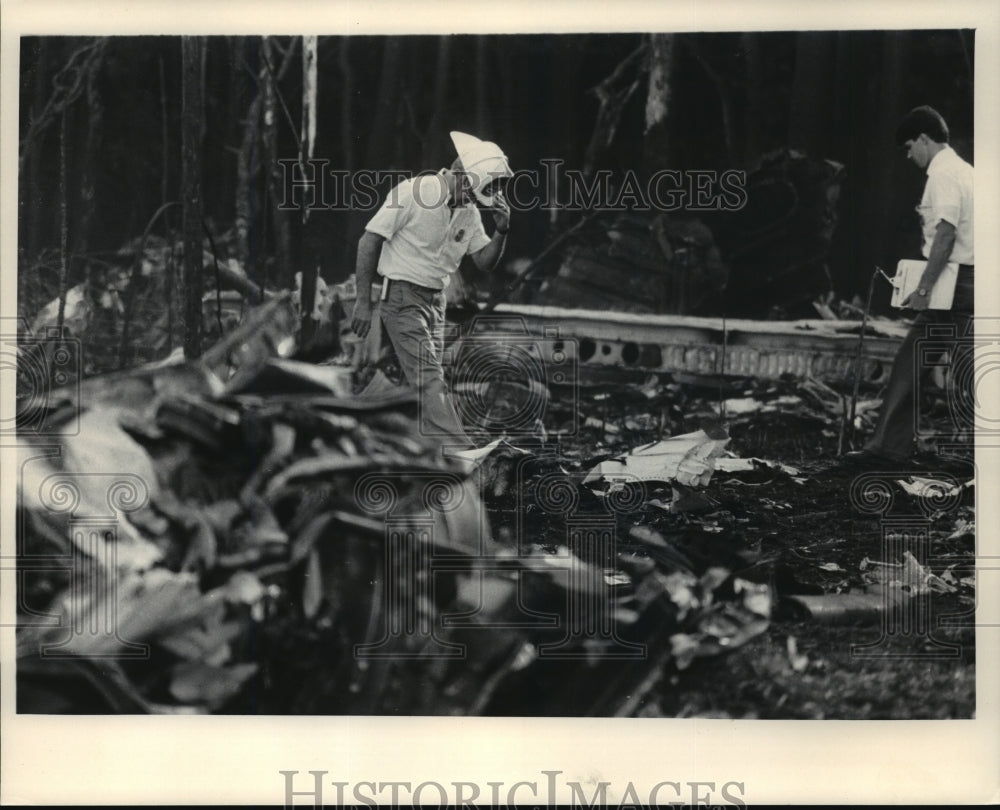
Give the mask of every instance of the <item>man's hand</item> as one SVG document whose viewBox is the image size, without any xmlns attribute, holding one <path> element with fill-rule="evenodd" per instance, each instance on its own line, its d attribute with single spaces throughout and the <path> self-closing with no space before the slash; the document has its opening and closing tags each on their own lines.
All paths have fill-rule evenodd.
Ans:
<svg viewBox="0 0 1000 810">
<path fill-rule="evenodd" d="M 918 289 L 901 302 L 901 306 L 916 311 L 923 311 L 929 309 L 929 301 L 931 292 L 950 258 L 956 239 L 956 230 L 954 224 L 942 219 L 937 224 L 934 238 L 928 252 L 928 260 L 920 279 Z M 924 296 L 919 294 L 919 290 L 925 290 Z"/>
<path fill-rule="evenodd" d="M 509 205 L 502 193 L 498 191 L 494 196 L 494 205 L 491 209 L 496 227 L 499 232 L 504 233 L 509 230 L 510 214 L 510 210 Z"/>
<path fill-rule="evenodd" d="M 929 294 L 920 295 L 918 291 L 914 291 L 901 302 L 900 306 L 906 308 L 916 311 L 923 311 L 928 309 L 929 305 Z"/>
<path fill-rule="evenodd" d="M 470 254 L 477 268 L 481 271 L 489 272 L 495 268 L 503 254 L 506 242 L 505 235 L 509 229 L 510 213 L 509 205 L 501 192 L 498 191 L 493 197 L 494 203 L 490 210 L 493 215 L 496 227 L 496 231 L 488 244 L 475 253 Z"/>
<path fill-rule="evenodd" d="M 362 338 L 366 337 L 369 332 L 371 327 L 372 311 L 372 306 L 370 300 L 365 300 L 361 294 L 359 289 L 359 294 L 357 298 L 352 316 L 351 328 L 355 334 Z"/>
</svg>

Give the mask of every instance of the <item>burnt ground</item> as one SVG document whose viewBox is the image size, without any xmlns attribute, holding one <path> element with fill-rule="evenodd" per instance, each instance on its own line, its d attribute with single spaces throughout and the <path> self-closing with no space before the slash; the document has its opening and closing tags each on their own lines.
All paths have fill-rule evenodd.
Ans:
<svg viewBox="0 0 1000 810">
<path fill-rule="evenodd" d="M 974 598 L 967 592 L 931 595 L 930 600 L 930 634 L 909 634 L 876 624 L 848 626 L 829 625 L 788 615 L 780 602 L 768 631 L 720 659 L 697 661 L 690 669 L 670 674 L 662 686 L 656 711 L 671 717 L 793 718 L 812 719 L 936 719 L 973 717 L 975 710 L 975 632 L 968 614 Z M 752 500 L 775 502 L 761 504 L 744 531 L 759 538 L 762 562 L 744 575 L 770 581 L 779 599 L 791 593 L 838 593 L 865 587 L 859 567 L 863 558 L 883 559 L 880 521 L 853 514 L 848 496 L 851 477 L 817 473 L 802 484 L 777 479 L 759 487 L 760 497 L 748 495 L 745 488 L 721 484 L 711 487 L 722 504 L 746 508 Z M 939 564 L 931 557 L 930 567 L 939 570 L 971 553 L 972 537 L 956 541 L 942 541 L 932 548 L 944 558 Z M 852 654 L 852 646 L 885 642 L 866 657 Z M 958 646 L 956 658 L 943 658 L 934 641 Z M 819 567 L 823 563 L 837 563 L 844 572 L 829 572 Z M 802 658 L 794 668 L 790 645 Z M 940 534 L 952 531 L 947 520 L 942 520 Z M 960 626 L 938 626 L 959 621 Z"/>
<path fill-rule="evenodd" d="M 653 484 L 637 522 L 653 528 L 704 571 L 710 565 L 724 565 L 735 577 L 769 585 L 774 603 L 768 630 L 718 656 L 700 658 L 680 669 L 672 657 L 655 688 L 638 701 L 638 716 L 797 719 L 938 719 L 975 717 L 975 667 L 974 488 L 969 487 L 930 514 L 897 484 L 912 475 L 968 482 L 972 466 L 935 466 L 934 446 L 923 444 L 923 469 L 859 471 L 837 467 L 838 450 L 851 449 L 837 417 L 797 381 L 727 381 L 722 387 L 649 379 L 644 382 L 594 381 L 578 390 L 578 422 L 572 437 L 559 439 L 564 455 L 583 461 L 622 453 L 649 442 L 711 426 L 724 426 L 731 438 L 727 450 L 742 458 L 757 458 L 794 467 L 798 475 L 770 467 L 736 475 L 717 471 L 706 487 L 686 494 L 695 500 L 680 514 L 668 514 L 647 504 L 652 495 L 669 504 L 674 486 Z M 799 595 L 849 596 L 884 592 L 873 578 L 872 562 L 899 563 L 901 546 L 884 546 L 883 522 L 916 522 L 928 542 L 921 551 L 909 544 L 928 571 L 944 576 L 950 587 L 914 600 L 905 616 L 840 617 L 822 621 L 807 615 L 788 598 Z M 863 474 L 891 491 L 891 505 L 883 512 L 867 508 L 851 490 Z M 942 428 L 943 395 L 925 390 L 923 427 Z M 720 402 L 749 396 L 767 406 L 756 412 L 725 415 Z M 854 444 L 859 446 L 873 425 L 877 408 L 859 417 Z M 628 526 L 620 527 L 619 558 L 644 551 L 628 542 Z M 550 406 L 568 413 L 567 392 L 555 392 Z M 862 392 L 862 402 L 878 392 Z M 902 535 L 889 532 L 889 543 Z"/>
<path fill-rule="evenodd" d="M 756 559 L 735 574 L 771 585 L 776 605 L 768 631 L 723 656 L 697 660 L 687 669 L 666 671 L 657 691 L 637 712 L 644 716 L 796 719 L 917 719 L 969 718 L 975 715 L 975 633 L 971 614 L 975 601 L 972 568 L 974 541 L 974 496 L 971 487 L 943 513 L 930 517 L 930 547 L 925 563 L 934 573 L 959 576 L 953 593 L 933 593 L 924 604 L 930 613 L 924 629 L 876 623 L 823 623 L 792 611 L 786 597 L 795 594 L 847 594 L 870 589 L 864 560 L 886 560 L 880 515 L 862 512 L 851 500 L 851 487 L 859 473 L 837 469 L 838 425 L 803 407 L 788 412 L 751 414 L 731 420 L 729 449 L 742 457 L 757 457 L 794 466 L 801 472 L 796 478 L 771 470 L 737 477 L 717 472 L 704 491 L 719 504 L 714 510 L 689 516 L 709 540 L 734 532 Z M 718 400 L 694 395 L 673 409 L 679 433 L 718 413 Z M 922 517 L 911 498 L 897 488 L 889 518 Z M 905 478 L 908 471 L 887 471 L 886 479 Z M 851 652 L 857 645 L 875 645 L 867 651 Z M 608 405 L 621 396 L 609 395 Z"/>
</svg>

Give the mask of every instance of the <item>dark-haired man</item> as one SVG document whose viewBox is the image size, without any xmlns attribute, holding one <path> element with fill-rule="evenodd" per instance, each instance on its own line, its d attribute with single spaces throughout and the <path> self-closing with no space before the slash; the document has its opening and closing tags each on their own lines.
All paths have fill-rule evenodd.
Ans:
<svg viewBox="0 0 1000 810">
<path fill-rule="evenodd" d="M 918 313 L 895 358 L 875 430 L 863 450 L 847 454 L 848 463 L 867 465 L 905 464 L 913 455 L 917 414 L 915 398 L 915 377 L 922 371 L 917 368 L 915 350 L 918 339 L 928 336 L 928 326 L 950 326 L 959 339 L 970 335 L 974 306 L 973 189 L 973 168 L 950 147 L 948 127 L 942 116 L 928 105 L 912 109 L 901 121 L 896 134 L 897 143 L 906 150 L 906 157 L 928 174 L 922 198 L 917 210 L 920 215 L 923 235 L 922 253 L 927 260 L 918 288 L 901 304 Z M 931 291 L 948 262 L 958 263 L 959 268 L 952 310 L 935 310 L 927 308 Z"/>
</svg>

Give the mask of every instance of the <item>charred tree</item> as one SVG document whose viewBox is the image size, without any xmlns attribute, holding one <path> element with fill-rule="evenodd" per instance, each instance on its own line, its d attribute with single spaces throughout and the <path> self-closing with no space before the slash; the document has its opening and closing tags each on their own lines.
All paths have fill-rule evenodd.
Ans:
<svg viewBox="0 0 1000 810">
<path fill-rule="evenodd" d="M 254 96 L 249 106 L 243 128 L 243 133 L 237 155 L 237 164 L 235 198 L 235 217 L 236 253 L 238 261 L 252 280 L 258 278 L 256 263 L 257 251 L 250 252 L 250 236 L 252 225 L 253 200 L 253 180 L 258 160 L 258 139 L 261 97 L 259 93 Z M 243 38 L 235 38 L 232 43 L 233 61 L 238 64 L 246 65 L 247 41 Z"/>
<path fill-rule="evenodd" d="M 190 359 L 200 355 L 203 286 L 202 267 L 202 201 L 201 178 L 201 146 L 204 109 L 202 87 L 202 61 L 204 53 L 204 38 L 195 36 L 183 36 L 182 41 L 182 187 L 182 221 L 184 252 L 184 356 Z"/>
<path fill-rule="evenodd" d="M 67 111 L 64 107 L 61 113 L 59 141 L 60 147 L 59 174 L 60 230 L 60 260 L 57 323 L 57 329 L 61 331 L 64 324 L 64 318 L 68 287 L 68 226 L 67 171 L 67 129 L 66 125 Z"/>
<path fill-rule="evenodd" d="M 884 33 L 881 60 L 882 80 L 878 111 L 876 136 L 879 141 L 895 146 L 892 137 L 898 123 L 905 111 L 901 88 L 904 71 L 906 32 L 890 31 Z M 894 174 L 889 165 L 874 166 L 874 199 L 873 218 L 875 244 L 882 248 L 874 254 L 881 260 L 903 246 L 886 243 L 886 235 L 894 231 L 892 219 L 894 186 L 893 180 Z"/>
<path fill-rule="evenodd" d="M 622 114 L 625 106 L 639 87 L 641 80 L 640 71 L 635 67 L 648 53 L 648 43 L 637 48 L 616 67 L 613 72 L 590 90 L 598 100 L 599 107 L 588 144 L 584 156 L 584 176 L 591 177 L 600 158 L 612 143 L 621 121 Z"/>
<path fill-rule="evenodd" d="M 237 158 L 237 168 L 235 210 L 236 251 L 238 259 L 251 279 L 263 287 L 268 280 L 263 263 L 257 263 L 265 254 L 264 239 L 268 215 L 274 227 L 278 268 L 290 271 L 290 226 L 286 212 L 277 210 L 282 201 L 280 166 L 277 162 L 277 86 L 289 69 L 296 51 L 295 38 L 283 54 L 280 66 L 275 67 L 273 56 L 275 49 L 266 37 L 260 39 L 260 63 L 254 76 L 259 89 L 249 105 Z M 237 41 L 238 49 L 233 59 L 246 65 L 242 52 L 243 44 Z M 262 210 L 261 202 L 271 202 L 270 206 L 263 207 L 265 216 L 256 219 L 253 212 Z M 255 186 L 261 182 L 260 173 L 263 168 L 265 174 L 263 181 L 264 190 L 261 194 Z M 278 282 L 286 282 L 279 270 Z"/>
<path fill-rule="evenodd" d="M 744 57 L 745 83 L 745 119 L 743 146 L 743 165 L 748 169 L 753 169 L 759 161 L 763 150 L 764 139 L 765 105 L 764 90 L 765 92 L 762 47 L 762 36 L 757 32 L 746 32 L 741 35 L 742 48 Z"/>
<path fill-rule="evenodd" d="M 397 107 L 398 89 L 401 84 L 401 60 L 402 44 L 399 38 L 389 38 L 384 42 L 379 83 L 375 100 L 375 113 L 370 126 L 365 159 L 367 167 L 386 166 L 391 159 L 391 137 L 396 129 L 395 122 Z M 347 228 L 347 251 L 344 276 L 348 276 L 353 273 L 357 244 L 363 230 L 366 218 L 371 212 L 351 211 Z"/>
<path fill-rule="evenodd" d="M 40 204 L 41 190 L 41 175 L 39 169 L 41 149 L 31 149 L 20 173 L 21 194 L 31 202 L 24 209 L 22 238 L 20 242 L 21 253 L 34 258 L 39 249 L 42 220 L 46 207 Z M 43 37 L 38 40 L 37 58 L 34 67 L 33 88 L 33 98 L 31 104 L 31 120 L 37 120 L 43 112 L 48 79 L 51 46 L 49 38 Z"/>
<path fill-rule="evenodd" d="M 353 71 L 350 61 L 350 36 L 341 36 L 338 41 L 338 68 L 341 80 L 340 113 L 340 134 L 343 153 L 343 168 L 348 172 L 352 172 L 355 167 L 354 138 L 351 125 L 353 120 L 353 99 L 355 90 Z"/>
<path fill-rule="evenodd" d="M 489 110 L 490 88 L 491 84 L 489 80 L 489 42 L 486 36 L 478 35 L 475 40 L 475 115 L 477 134 L 481 137 L 490 137 L 490 117 Z"/>
<path fill-rule="evenodd" d="M 579 94 L 572 91 L 587 53 L 586 44 L 582 39 L 575 36 L 567 39 L 566 46 L 552 51 L 553 62 L 550 71 L 548 118 L 547 130 L 550 134 L 549 155 L 567 155 L 569 160 L 575 162 L 580 149 L 580 135 L 577 123 Z"/>
<path fill-rule="evenodd" d="M 278 90 L 272 37 L 263 37 L 261 45 L 264 68 L 262 75 L 262 132 L 266 160 L 267 196 L 270 204 L 269 208 L 274 232 L 276 269 L 274 281 L 280 286 L 288 286 L 292 283 L 293 269 L 291 265 L 291 235 L 287 212 L 283 207 L 281 167 L 278 161 Z M 294 40 L 288 47 L 289 54 L 294 47 Z"/>
<path fill-rule="evenodd" d="M 107 40 L 102 37 L 96 41 L 93 55 L 87 64 L 84 90 L 86 123 L 80 162 L 79 193 L 79 211 L 78 220 L 74 229 L 71 253 L 77 256 L 84 254 L 88 247 L 90 230 L 97 199 L 96 182 L 97 160 L 101 145 L 104 114 L 104 109 L 97 83 L 97 76 L 103 60 L 103 55 Z"/>
<path fill-rule="evenodd" d="M 316 133 L 317 91 L 317 38 L 313 36 L 303 36 L 302 42 L 303 93 L 302 102 L 302 114 L 298 160 L 304 174 L 313 155 Z M 301 303 L 301 338 L 304 345 L 312 340 L 316 325 L 313 316 L 316 294 L 318 265 L 311 259 L 301 263 L 302 280 Z M 301 205 L 301 220 L 304 234 L 308 232 L 309 206 L 304 200 Z"/>
<path fill-rule="evenodd" d="M 674 34 L 653 34 L 649 36 L 648 49 L 649 80 L 645 109 L 643 168 L 647 174 L 670 166 L 670 147 L 668 135 L 668 118 L 670 113 L 672 72 L 674 53 Z"/>
<path fill-rule="evenodd" d="M 421 166 L 429 166 L 434 164 L 441 150 L 440 143 L 444 140 L 442 136 L 445 130 L 445 119 L 449 86 L 451 46 L 451 38 L 448 34 L 438 37 L 433 89 L 431 99 L 431 111 L 423 138 Z"/>
<path fill-rule="evenodd" d="M 388 38 L 384 44 L 379 84 L 375 101 L 375 114 L 371 124 L 366 155 L 366 165 L 372 167 L 383 165 L 391 158 L 390 152 L 391 138 L 393 133 L 397 107 L 398 89 L 401 83 L 400 67 L 401 61 L 402 43 L 399 38 Z"/>
</svg>

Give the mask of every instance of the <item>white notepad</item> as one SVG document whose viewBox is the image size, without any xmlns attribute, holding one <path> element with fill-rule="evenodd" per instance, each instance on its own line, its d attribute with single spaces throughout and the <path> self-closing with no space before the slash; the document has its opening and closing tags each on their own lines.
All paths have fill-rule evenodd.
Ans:
<svg viewBox="0 0 1000 810">
<path fill-rule="evenodd" d="M 899 308 L 905 299 L 918 288 L 927 262 L 923 260 L 913 260 L 905 259 L 898 262 L 896 274 L 892 281 L 894 289 L 891 300 L 891 306 Z M 931 291 L 928 308 L 938 310 L 950 310 L 952 307 L 959 266 L 953 262 L 946 265 Z"/>
</svg>

